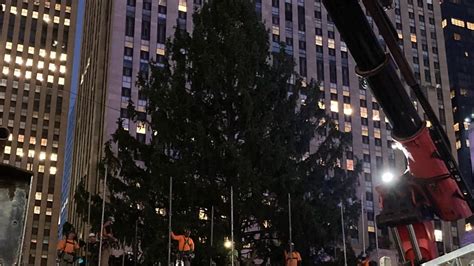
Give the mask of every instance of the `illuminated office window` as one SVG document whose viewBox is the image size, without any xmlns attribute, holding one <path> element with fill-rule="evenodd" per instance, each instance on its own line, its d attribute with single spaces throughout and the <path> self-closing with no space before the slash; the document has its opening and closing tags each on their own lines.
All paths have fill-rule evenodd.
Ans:
<svg viewBox="0 0 474 266">
<path fill-rule="evenodd" d="M 470 22 L 465 23 L 467 24 L 467 28 L 470 30 L 474 30 L 474 23 Z"/>
<path fill-rule="evenodd" d="M 336 101 L 332 100 L 330 103 L 330 110 L 333 112 L 338 112 L 339 110 L 339 105 L 338 101 Z"/>
<path fill-rule="evenodd" d="M 461 27 L 465 27 L 465 22 L 463 20 L 455 19 L 456 18 L 451 18 L 451 23 L 456 26 Z"/>
<path fill-rule="evenodd" d="M 42 198 L 42 192 L 36 192 L 35 195 L 35 200 L 41 200 Z"/>
<path fill-rule="evenodd" d="M 22 157 L 23 157 L 24 153 L 23 155 L 23 149 L 21 148 L 17 148 L 16 153 L 17 156 Z"/>
</svg>

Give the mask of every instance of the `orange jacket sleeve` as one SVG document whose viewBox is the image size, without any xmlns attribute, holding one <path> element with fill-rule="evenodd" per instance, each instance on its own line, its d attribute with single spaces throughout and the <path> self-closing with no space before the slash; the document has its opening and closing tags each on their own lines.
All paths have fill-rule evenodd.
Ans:
<svg viewBox="0 0 474 266">
<path fill-rule="evenodd" d="M 64 250 L 66 245 L 66 241 L 63 239 L 59 241 L 58 240 L 57 249 L 58 250 Z"/>
<path fill-rule="evenodd" d="M 175 240 L 179 240 L 180 236 L 179 235 L 175 235 L 172 231 L 170 234 L 172 239 Z"/>
</svg>

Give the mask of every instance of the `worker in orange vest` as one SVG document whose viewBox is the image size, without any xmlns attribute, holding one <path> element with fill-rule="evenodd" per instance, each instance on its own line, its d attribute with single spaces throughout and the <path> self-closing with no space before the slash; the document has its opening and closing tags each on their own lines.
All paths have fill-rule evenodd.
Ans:
<svg viewBox="0 0 474 266">
<path fill-rule="evenodd" d="M 172 231 L 171 234 L 171 238 L 176 241 L 178 241 L 178 260 L 180 260 L 184 261 L 184 266 L 190 266 L 191 264 L 191 259 L 194 258 L 194 247 L 195 249 L 194 243 L 190 236 L 191 231 L 189 229 L 185 229 L 184 231 L 184 235 L 175 235 Z"/>
<path fill-rule="evenodd" d="M 289 245 L 289 249 L 288 251 L 286 250 L 284 251 L 285 259 L 285 266 L 297 266 L 301 265 L 302 261 L 302 260 L 301 256 L 299 252 L 295 250 L 294 243 L 290 243 Z"/>
<path fill-rule="evenodd" d="M 60 266 L 62 266 L 73 265 L 73 264 L 76 259 L 76 254 L 80 247 L 78 243 L 75 239 L 76 236 L 74 232 L 70 231 L 71 232 L 68 232 L 66 237 L 59 241 L 57 245 L 58 261 Z"/>
</svg>

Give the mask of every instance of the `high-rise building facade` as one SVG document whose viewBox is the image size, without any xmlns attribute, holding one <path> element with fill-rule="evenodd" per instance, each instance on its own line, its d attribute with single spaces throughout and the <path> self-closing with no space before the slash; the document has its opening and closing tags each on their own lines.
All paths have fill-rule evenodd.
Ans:
<svg viewBox="0 0 474 266">
<path fill-rule="evenodd" d="M 0 124 L 8 127 L 12 132 L 4 152 L 0 156 L 4 162 L 30 171 L 34 173 L 26 222 L 26 229 L 23 247 L 23 262 L 27 265 L 55 265 L 57 233 L 57 226 L 59 211 L 63 156 L 71 80 L 72 52 L 74 48 L 75 12 L 76 0 L 43 0 L 39 1 L 19 0 L 0 1 Z"/>
<path fill-rule="evenodd" d="M 465 177 L 469 178 L 471 186 L 474 187 L 473 159 L 470 155 L 469 126 L 474 117 L 474 77 L 471 72 L 474 68 L 474 2 L 465 0 L 448 0 L 442 2 L 441 6 L 443 15 L 442 26 L 444 30 L 450 87 L 450 92 L 454 115 L 455 144 L 458 156 L 459 163 L 462 173 Z"/>
<path fill-rule="evenodd" d="M 82 179 L 90 191 L 98 193 L 100 185 L 97 167 L 99 159 L 103 157 L 103 146 L 117 127 L 116 121 L 120 118 L 124 119 L 124 126 L 134 136 L 145 141 L 148 133 L 144 126 L 128 120 L 126 109 L 130 100 L 134 102 L 140 115 L 144 117 L 146 101 L 135 86 L 137 74 L 148 68 L 148 62 L 153 59 L 159 64 L 163 62 L 166 38 L 173 35 L 175 26 L 192 31 L 192 13 L 202 5 L 203 0 L 128 0 L 124 1 L 88 1 L 86 5 L 85 27 L 83 49 L 84 57 L 81 70 L 82 74 L 77 109 L 76 147 L 74 153 L 71 198 L 77 185 Z M 338 121 L 341 130 L 352 133 L 353 145 L 345 154 L 343 164 L 349 170 L 354 170 L 356 163 L 361 162 L 364 169 L 359 181 L 358 192 L 363 202 L 363 214 L 358 227 L 351 230 L 352 245 L 359 253 L 364 246 L 379 250 L 378 255 L 396 256 L 391 250 L 386 232 L 375 227 L 375 217 L 379 210 L 375 188 L 380 183 L 382 171 L 389 170 L 400 173 L 404 170 L 404 160 L 392 148 L 391 128 L 377 102 L 361 83 L 354 71 L 355 63 L 320 0 L 255 0 L 256 11 L 270 31 L 271 50 L 279 51 L 281 42 L 286 43 L 286 52 L 294 56 L 297 71 L 308 80 L 313 79 L 320 81 L 320 88 L 324 93 L 323 102 L 332 118 Z M 454 136 L 452 122 L 444 43 L 439 2 L 428 0 L 395 0 L 393 9 L 388 12 L 396 26 L 402 47 L 435 110 L 450 136 Z M 436 222 L 436 234 L 440 251 L 448 251 L 458 246 L 458 224 Z M 69 208 L 73 213 L 75 207 L 71 204 Z M 91 102 L 83 99 L 96 99 Z M 413 95 L 414 104 L 418 106 Z"/>
</svg>

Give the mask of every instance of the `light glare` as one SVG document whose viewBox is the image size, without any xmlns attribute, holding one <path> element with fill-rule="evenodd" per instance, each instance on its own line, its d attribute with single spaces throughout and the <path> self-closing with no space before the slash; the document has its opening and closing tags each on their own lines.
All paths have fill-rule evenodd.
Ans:
<svg viewBox="0 0 474 266">
<path fill-rule="evenodd" d="M 386 172 L 382 174 L 382 181 L 385 183 L 391 183 L 389 182 L 393 181 L 394 177 L 393 173 L 387 172 Z"/>
</svg>

